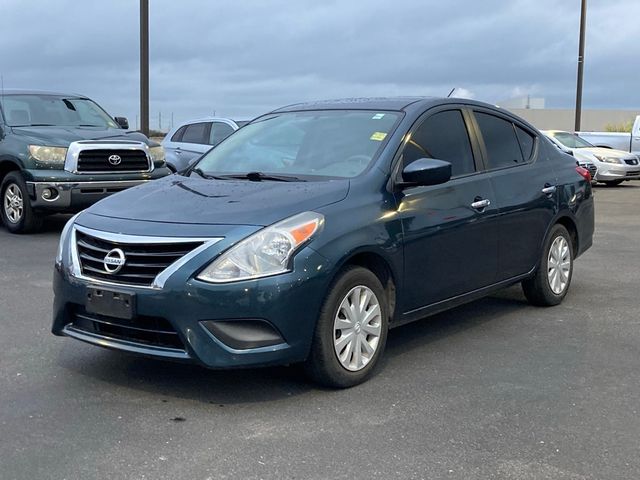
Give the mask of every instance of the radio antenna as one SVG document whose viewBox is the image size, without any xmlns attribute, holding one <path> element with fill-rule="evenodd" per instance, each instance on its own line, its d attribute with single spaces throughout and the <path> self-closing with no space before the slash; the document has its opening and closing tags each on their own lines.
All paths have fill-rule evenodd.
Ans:
<svg viewBox="0 0 640 480">
<path fill-rule="evenodd" d="M 449 93 L 447 96 L 447 98 L 450 98 L 452 94 L 456 91 L 457 87 L 454 87 Z"/>
</svg>

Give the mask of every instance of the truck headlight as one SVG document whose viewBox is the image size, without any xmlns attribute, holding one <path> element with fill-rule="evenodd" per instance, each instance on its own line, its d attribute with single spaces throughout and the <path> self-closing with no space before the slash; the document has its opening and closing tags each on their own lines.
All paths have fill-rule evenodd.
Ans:
<svg viewBox="0 0 640 480">
<path fill-rule="evenodd" d="M 47 166 L 64 166 L 67 153 L 67 148 L 50 146 L 33 145 L 29 145 L 29 154 L 38 162 Z"/>
<path fill-rule="evenodd" d="M 614 164 L 618 164 L 623 163 L 622 159 L 620 159 L 613 157 L 606 157 L 608 156 L 594 154 L 595 157 L 600 161 L 606 163 Z"/>
<path fill-rule="evenodd" d="M 65 244 L 67 243 L 70 235 L 71 229 L 76 219 L 79 215 L 79 213 L 68 220 L 63 229 L 60 236 L 59 243 L 56 255 L 55 260 L 56 265 L 61 266 L 63 263 L 63 257 L 62 259 Z"/>
<path fill-rule="evenodd" d="M 207 266 L 197 277 L 200 280 L 213 283 L 224 283 L 270 276 L 290 271 L 290 261 L 294 254 L 305 244 L 310 241 L 322 227 L 324 222 L 324 216 L 315 212 L 304 212 L 284 220 L 253 234 L 232 247 Z"/>
<path fill-rule="evenodd" d="M 154 147 L 150 147 L 149 150 L 149 154 L 151 159 L 153 163 L 157 163 L 161 164 L 165 163 L 165 152 L 164 147 L 160 146 L 156 146 Z"/>
</svg>

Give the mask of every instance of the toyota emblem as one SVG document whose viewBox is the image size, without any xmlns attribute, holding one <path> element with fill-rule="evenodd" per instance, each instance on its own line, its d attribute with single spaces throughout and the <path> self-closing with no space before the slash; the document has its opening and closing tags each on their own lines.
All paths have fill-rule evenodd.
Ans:
<svg viewBox="0 0 640 480">
<path fill-rule="evenodd" d="M 110 274 L 115 274 L 120 271 L 125 264 L 126 258 L 124 253 L 120 248 L 115 248 L 107 253 L 103 260 L 103 265 L 106 272 Z"/>
<path fill-rule="evenodd" d="M 111 165 L 115 166 L 119 165 L 122 161 L 122 159 L 119 155 L 113 154 L 108 157 L 108 161 Z"/>
</svg>

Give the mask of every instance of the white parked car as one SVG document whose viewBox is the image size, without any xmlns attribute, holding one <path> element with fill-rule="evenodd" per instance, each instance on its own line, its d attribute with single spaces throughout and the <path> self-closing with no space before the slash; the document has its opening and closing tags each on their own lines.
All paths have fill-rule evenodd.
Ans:
<svg viewBox="0 0 640 480">
<path fill-rule="evenodd" d="M 623 151 L 609 148 L 596 147 L 576 134 L 564 131 L 552 130 L 543 132 L 550 140 L 560 147 L 570 150 L 578 162 L 591 162 L 598 168 L 593 179 L 609 186 L 615 186 L 621 184 L 624 180 L 640 179 L 640 160 L 638 155 Z"/>
<path fill-rule="evenodd" d="M 208 117 L 181 123 L 167 134 L 162 142 L 165 152 L 165 156 L 168 167 L 175 172 L 185 169 L 193 161 L 198 158 L 230 135 L 246 122 L 240 122 L 240 125 L 234 121 L 227 118 Z"/>
</svg>

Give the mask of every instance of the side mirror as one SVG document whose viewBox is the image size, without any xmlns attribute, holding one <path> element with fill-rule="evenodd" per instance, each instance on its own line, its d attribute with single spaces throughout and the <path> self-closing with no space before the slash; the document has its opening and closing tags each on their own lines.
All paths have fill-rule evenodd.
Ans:
<svg viewBox="0 0 640 480">
<path fill-rule="evenodd" d="M 129 129 L 129 125 L 128 121 L 126 117 L 114 117 L 114 119 L 119 126 L 123 129 Z"/>
<path fill-rule="evenodd" d="M 452 165 L 448 162 L 440 160 L 424 158 L 421 158 L 412 162 L 403 169 L 402 174 L 403 182 L 400 186 L 424 186 L 441 184 L 450 180 L 452 173 Z"/>
</svg>

